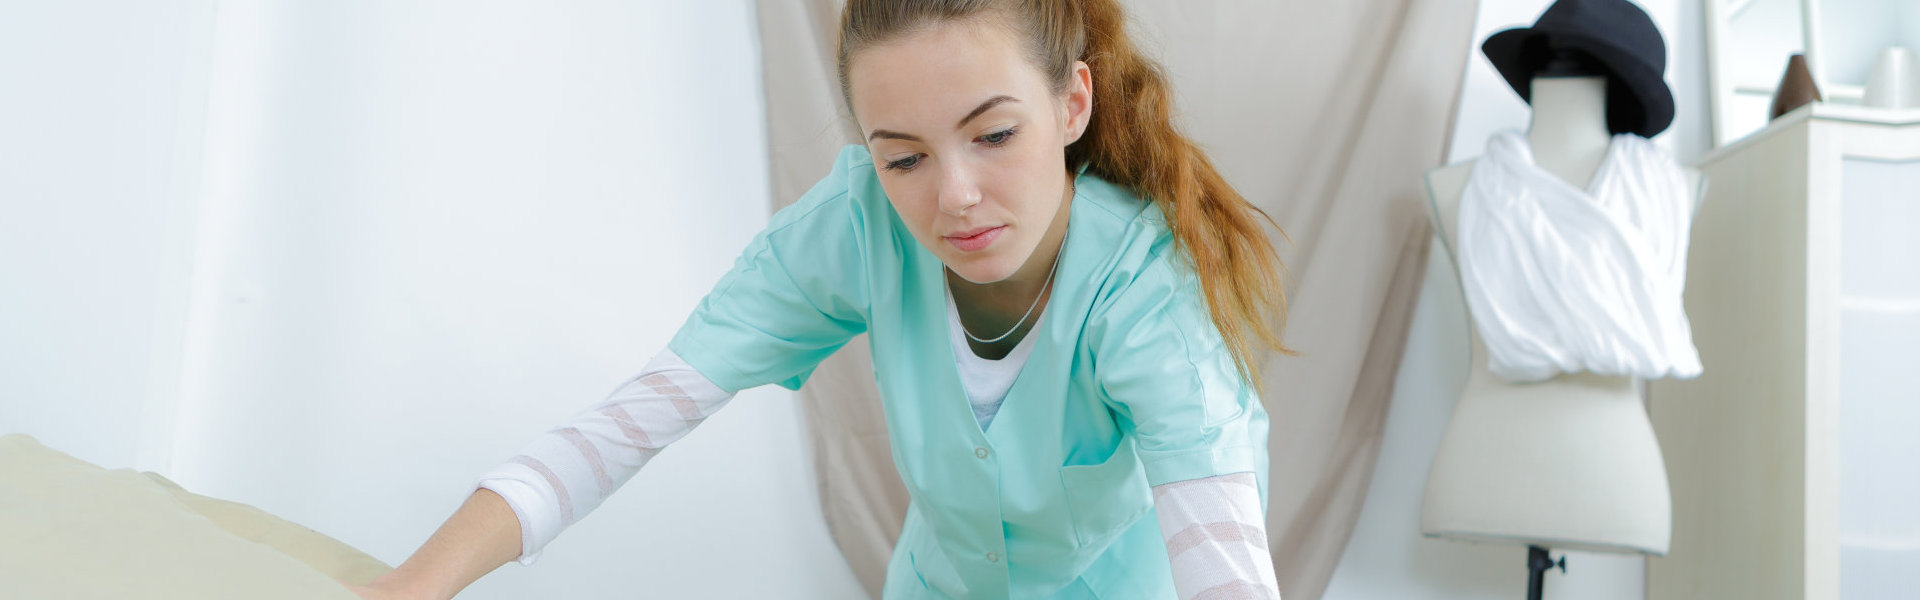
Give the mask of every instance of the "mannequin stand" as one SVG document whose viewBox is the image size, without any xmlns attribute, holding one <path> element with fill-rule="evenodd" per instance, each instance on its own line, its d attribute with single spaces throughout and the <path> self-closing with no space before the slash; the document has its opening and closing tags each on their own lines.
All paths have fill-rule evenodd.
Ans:
<svg viewBox="0 0 1920 600">
<path fill-rule="evenodd" d="M 1542 600 L 1545 572 L 1557 566 L 1565 574 L 1565 558 L 1564 554 L 1557 562 L 1549 557 L 1547 549 L 1536 545 L 1529 545 L 1528 562 L 1529 577 L 1528 594 L 1528 600 Z"/>
</svg>

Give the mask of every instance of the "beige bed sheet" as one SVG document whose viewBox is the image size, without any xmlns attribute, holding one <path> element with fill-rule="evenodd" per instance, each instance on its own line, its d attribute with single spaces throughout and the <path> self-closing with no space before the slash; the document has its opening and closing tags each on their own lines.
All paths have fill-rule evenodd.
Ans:
<svg viewBox="0 0 1920 600">
<path fill-rule="evenodd" d="M 50 448 L 24 433 L 0 436 L 0 598 L 15 599 L 279 599 L 356 600 L 356 596 L 334 582 L 335 578 L 364 583 L 392 567 L 332 538 L 247 505 L 194 494 L 158 474 L 127 469 L 105 469 Z"/>
</svg>

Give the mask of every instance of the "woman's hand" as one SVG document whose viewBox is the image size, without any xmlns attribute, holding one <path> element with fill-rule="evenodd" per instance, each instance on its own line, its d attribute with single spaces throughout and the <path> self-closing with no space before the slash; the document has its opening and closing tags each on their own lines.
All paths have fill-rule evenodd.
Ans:
<svg viewBox="0 0 1920 600">
<path fill-rule="evenodd" d="M 383 575 L 364 585 L 357 584 L 335 579 L 343 586 L 365 600 L 422 600 L 430 597 L 418 592 L 385 575 Z"/>
<path fill-rule="evenodd" d="M 471 494 L 465 504 L 418 550 L 399 566 L 376 577 L 363 585 L 340 580 L 341 585 L 365 600 L 446 600 L 454 597 L 470 583 L 516 557 L 522 552 L 519 522 L 510 505 L 494 491 L 482 487 Z"/>
</svg>

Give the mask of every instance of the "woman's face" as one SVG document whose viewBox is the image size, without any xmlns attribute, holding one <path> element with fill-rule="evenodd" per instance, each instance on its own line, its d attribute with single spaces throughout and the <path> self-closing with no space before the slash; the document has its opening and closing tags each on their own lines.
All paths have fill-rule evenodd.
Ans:
<svg viewBox="0 0 1920 600">
<path fill-rule="evenodd" d="M 1065 96 L 1053 95 L 1043 73 L 1026 60 L 1022 45 L 1007 27 L 992 19 L 968 19 L 944 24 L 857 52 L 849 67 L 850 99 L 884 191 L 916 239 L 960 277 L 977 284 L 999 282 L 1014 275 L 1046 240 L 1058 240 L 1065 227 L 1066 189 L 1065 148 L 1083 132 L 1090 103 L 1089 76 L 1084 63 L 1076 63 L 1075 75 Z M 1044 274 L 1049 264 L 1034 264 L 1026 272 Z"/>
</svg>

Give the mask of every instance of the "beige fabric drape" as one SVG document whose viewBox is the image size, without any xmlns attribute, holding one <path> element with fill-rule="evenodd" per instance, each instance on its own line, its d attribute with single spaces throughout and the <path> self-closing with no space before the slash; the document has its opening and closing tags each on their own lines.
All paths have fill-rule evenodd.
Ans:
<svg viewBox="0 0 1920 600">
<path fill-rule="evenodd" d="M 1264 366 L 1270 389 L 1264 400 L 1272 418 L 1269 535 L 1282 592 L 1290 600 L 1320 598 L 1357 520 L 1380 448 L 1380 438 L 1429 244 L 1420 174 L 1443 160 L 1477 6 L 1472 0 L 1217 1 L 1139 0 L 1127 2 L 1142 49 L 1160 58 L 1174 80 L 1183 128 L 1203 145 L 1231 183 L 1279 222 L 1292 241 L 1280 240 L 1292 310 L 1285 338 L 1302 356 L 1272 358 Z M 824 363 L 801 393 L 826 521 L 856 574 L 876 599 L 905 513 L 907 494 L 894 469 L 864 336 Z M 838 148 L 859 138 L 840 98 L 833 57 L 839 8 L 838 0 L 761 0 L 760 6 L 775 210 L 803 194 L 829 168 Z"/>
</svg>

